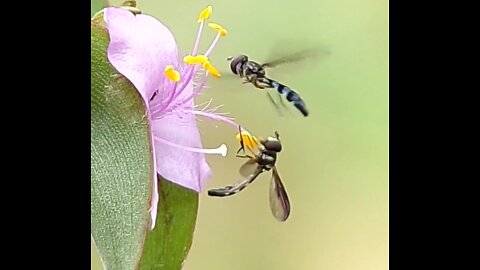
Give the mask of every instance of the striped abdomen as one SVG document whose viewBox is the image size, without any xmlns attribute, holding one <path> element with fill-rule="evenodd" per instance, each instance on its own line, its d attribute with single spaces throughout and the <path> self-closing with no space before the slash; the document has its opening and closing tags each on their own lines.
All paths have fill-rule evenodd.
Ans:
<svg viewBox="0 0 480 270">
<path fill-rule="evenodd" d="M 309 113 L 304 102 L 299 95 L 295 91 L 284 85 L 274 80 L 264 77 L 263 78 L 264 82 L 271 86 L 271 87 L 275 89 L 281 94 L 286 97 L 286 99 L 294 105 L 305 117 L 309 115 Z"/>
</svg>

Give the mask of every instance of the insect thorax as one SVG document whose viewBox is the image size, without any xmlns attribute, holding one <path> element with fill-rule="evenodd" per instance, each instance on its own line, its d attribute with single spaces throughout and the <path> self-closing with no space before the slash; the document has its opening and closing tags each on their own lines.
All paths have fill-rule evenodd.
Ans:
<svg viewBox="0 0 480 270">
<path fill-rule="evenodd" d="M 276 161 L 277 153 L 273 151 L 272 151 L 264 150 L 266 151 L 262 151 L 258 156 L 258 163 L 263 169 L 268 171 L 269 170 L 275 165 Z"/>
<path fill-rule="evenodd" d="M 242 69 L 243 67 L 243 69 L 245 76 L 253 74 L 257 75 L 257 77 L 261 77 L 265 76 L 265 71 L 263 67 L 259 64 L 255 62 L 251 61 L 247 61 L 249 62 L 244 63 Z"/>
</svg>

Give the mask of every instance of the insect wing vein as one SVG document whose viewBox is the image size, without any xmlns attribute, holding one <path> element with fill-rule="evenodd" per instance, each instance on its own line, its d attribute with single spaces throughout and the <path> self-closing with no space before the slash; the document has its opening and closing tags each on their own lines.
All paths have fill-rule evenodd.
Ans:
<svg viewBox="0 0 480 270">
<path fill-rule="evenodd" d="M 280 221 L 285 221 L 289 217 L 290 211 L 290 204 L 288 196 L 282 183 L 278 173 L 276 167 L 273 167 L 272 172 L 272 179 L 270 185 L 270 197 L 269 195 L 270 203 L 270 207 L 275 218 Z"/>
</svg>

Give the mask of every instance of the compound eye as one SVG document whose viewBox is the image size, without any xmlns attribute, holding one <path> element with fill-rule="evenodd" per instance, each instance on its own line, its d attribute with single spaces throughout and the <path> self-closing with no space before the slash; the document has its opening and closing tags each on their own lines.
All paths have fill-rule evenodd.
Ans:
<svg viewBox="0 0 480 270">
<path fill-rule="evenodd" d="M 243 64 L 246 61 L 248 61 L 248 58 L 246 56 L 242 55 L 242 56 L 235 57 L 231 62 L 230 64 L 231 70 L 234 74 L 238 75 L 237 68 L 237 67 L 239 64 Z"/>
<path fill-rule="evenodd" d="M 267 150 L 273 151 L 276 152 L 281 152 L 282 148 L 282 147 L 281 143 L 277 140 L 269 137 L 263 144 Z"/>
</svg>

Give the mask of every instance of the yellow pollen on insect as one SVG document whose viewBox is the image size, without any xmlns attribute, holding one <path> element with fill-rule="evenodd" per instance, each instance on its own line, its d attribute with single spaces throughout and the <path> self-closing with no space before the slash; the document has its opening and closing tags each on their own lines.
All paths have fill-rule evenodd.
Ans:
<svg viewBox="0 0 480 270">
<path fill-rule="evenodd" d="M 209 19 L 212 13 L 212 6 L 210 6 L 206 7 L 204 10 L 203 9 L 200 13 L 198 17 L 198 23 L 199 23 L 205 20 Z"/>
<path fill-rule="evenodd" d="M 165 72 L 164 73 L 167 78 L 174 82 L 178 82 L 180 80 L 180 76 L 179 72 L 173 69 L 173 66 L 169 65 L 168 64 L 165 68 Z"/>
<path fill-rule="evenodd" d="M 203 68 L 206 70 L 215 77 L 221 77 L 221 75 L 215 67 L 207 60 L 207 61 L 202 64 Z"/>
<path fill-rule="evenodd" d="M 217 31 L 222 37 L 227 35 L 227 33 L 228 33 L 226 29 L 224 29 L 221 25 L 214 23 L 209 23 L 208 26 L 213 29 Z"/>
<path fill-rule="evenodd" d="M 240 143 L 243 139 L 243 144 L 248 148 L 251 150 L 256 147 L 257 147 L 258 143 L 258 140 L 252 135 L 246 131 L 242 129 L 241 133 L 237 133 L 236 138 Z"/>
<path fill-rule="evenodd" d="M 196 64 L 202 64 L 206 62 L 208 62 L 208 57 L 207 57 L 203 55 L 198 55 L 194 56 L 188 55 L 183 58 L 183 61 L 187 64 L 195 65 Z"/>
</svg>

